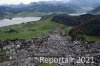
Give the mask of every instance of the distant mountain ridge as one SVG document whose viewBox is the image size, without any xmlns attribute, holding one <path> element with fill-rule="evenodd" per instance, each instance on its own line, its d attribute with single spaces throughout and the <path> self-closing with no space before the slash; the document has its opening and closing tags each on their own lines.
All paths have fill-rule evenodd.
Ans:
<svg viewBox="0 0 100 66">
<path fill-rule="evenodd" d="M 70 0 L 70 2 L 68 2 L 79 6 L 85 7 L 83 6 L 89 6 L 96 7 L 100 5 L 100 0 Z"/>
<path fill-rule="evenodd" d="M 88 13 L 93 14 L 99 14 L 100 16 L 100 6 L 98 7 L 93 10 L 88 12 Z"/>
<path fill-rule="evenodd" d="M 3 17 L 7 15 L 8 16 L 9 15 L 13 16 L 17 14 L 22 13 L 25 15 L 27 14 L 28 15 L 27 13 L 33 13 L 37 12 L 42 13 L 52 13 L 50 14 L 57 13 L 67 13 L 65 14 L 75 13 L 77 9 L 79 9 L 77 6 L 69 4 L 59 3 L 55 4 L 43 2 L 44 3 L 39 3 L 33 2 L 33 3 L 26 5 L 22 4 L 18 5 L 12 5 L 4 6 L 0 6 L 0 14 L 3 14 L 1 15 L 0 16 L 1 17 Z M 24 14 L 24 12 L 25 12 L 25 13 Z"/>
</svg>

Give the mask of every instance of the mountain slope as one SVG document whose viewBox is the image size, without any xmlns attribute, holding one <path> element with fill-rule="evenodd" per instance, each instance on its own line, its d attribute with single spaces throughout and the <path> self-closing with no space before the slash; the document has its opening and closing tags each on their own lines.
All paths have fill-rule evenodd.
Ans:
<svg viewBox="0 0 100 66">
<path fill-rule="evenodd" d="M 86 14 L 78 16 L 73 16 L 62 14 L 64 15 L 54 15 L 52 19 L 52 21 L 56 22 L 70 26 L 74 26 L 78 25 L 82 23 L 85 23 L 91 21 L 95 19 L 99 19 L 100 17 L 100 15 L 96 15 Z"/>
<path fill-rule="evenodd" d="M 84 38 L 88 41 L 94 41 L 98 43 L 100 43 L 100 39 L 99 41 L 100 35 L 100 15 L 96 15 L 86 14 L 84 15 L 76 16 L 62 15 L 53 15 L 55 16 L 51 19 L 55 22 L 56 22 L 69 26 L 73 26 L 73 28 L 69 31 L 68 35 L 72 36 L 74 38 L 80 38 L 78 39 L 82 38 L 83 39 Z"/>
<path fill-rule="evenodd" d="M 73 28 L 69 33 L 69 34 L 73 36 L 74 35 L 78 34 L 82 34 L 92 36 L 100 36 L 100 19 L 97 19 L 90 21 L 86 23 L 81 24 Z"/>
<path fill-rule="evenodd" d="M 18 12 L 23 12 L 18 8 L 14 8 L 6 6 L 0 6 L 0 18 L 2 19 L 6 17 L 9 18 L 14 17 L 14 15 L 20 13 Z"/>
<path fill-rule="evenodd" d="M 100 6 L 98 7 L 93 10 L 88 12 L 88 13 L 93 14 L 100 14 Z"/>
<path fill-rule="evenodd" d="M 90 11 L 94 9 L 99 6 L 100 6 L 100 0 L 70 0 L 70 2 L 69 3 L 77 6 L 81 8 L 80 11 L 77 12 L 80 13 L 82 12 L 82 13 Z"/>
<path fill-rule="evenodd" d="M 6 14 L 7 16 L 7 12 L 11 12 L 12 9 L 9 7 L 4 6 L 0 6 L 0 19 L 2 19 Z"/>
</svg>

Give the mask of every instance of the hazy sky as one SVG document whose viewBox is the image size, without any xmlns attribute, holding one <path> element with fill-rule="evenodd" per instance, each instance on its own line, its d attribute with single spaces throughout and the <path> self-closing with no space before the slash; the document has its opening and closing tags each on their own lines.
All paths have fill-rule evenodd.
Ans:
<svg viewBox="0 0 100 66">
<path fill-rule="evenodd" d="M 35 2 L 42 1 L 49 1 L 47 0 L 0 0 L 0 4 L 17 4 L 22 3 L 27 4 L 31 2 Z M 63 1 L 61 0 L 48 0 L 51 1 Z M 66 1 L 67 1 L 68 0 L 66 0 Z"/>
<path fill-rule="evenodd" d="M 27 4 L 31 2 L 36 2 L 41 0 L 0 0 L 0 4 L 16 4 L 23 3 Z"/>
</svg>

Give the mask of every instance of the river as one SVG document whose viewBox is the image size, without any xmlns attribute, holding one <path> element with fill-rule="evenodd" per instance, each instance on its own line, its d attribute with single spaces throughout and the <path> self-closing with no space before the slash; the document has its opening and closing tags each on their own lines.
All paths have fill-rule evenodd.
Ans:
<svg viewBox="0 0 100 66">
<path fill-rule="evenodd" d="M 19 18 L 12 18 L 11 20 L 7 19 L 0 20 L 0 27 L 12 25 L 16 24 L 25 23 L 33 21 L 37 21 L 41 19 L 41 17 L 23 17 L 25 18 L 21 17 L 17 17 Z"/>
</svg>

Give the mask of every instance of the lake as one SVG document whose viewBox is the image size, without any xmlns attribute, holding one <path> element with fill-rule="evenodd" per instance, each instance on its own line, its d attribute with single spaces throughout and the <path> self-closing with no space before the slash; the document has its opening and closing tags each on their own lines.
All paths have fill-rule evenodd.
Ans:
<svg viewBox="0 0 100 66">
<path fill-rule="evenodd" d="M 69 14 L 67 15 L 74 16 L 78 16 L 86 14 L 87 13 L 72 13 L 74 14 Z"/>
<path fill-rule="evenodd" d="M 25 23 L 33 21 L 37 21 L 41 19 L 41 17 L 23 17 L 25 18 L 21 17 L 17 17 L 19 18 L 12 18 L 12 20 L 6 19 L 0 20 L 0 27 L 12 25 L 16 24 Z"/>
</svg>

